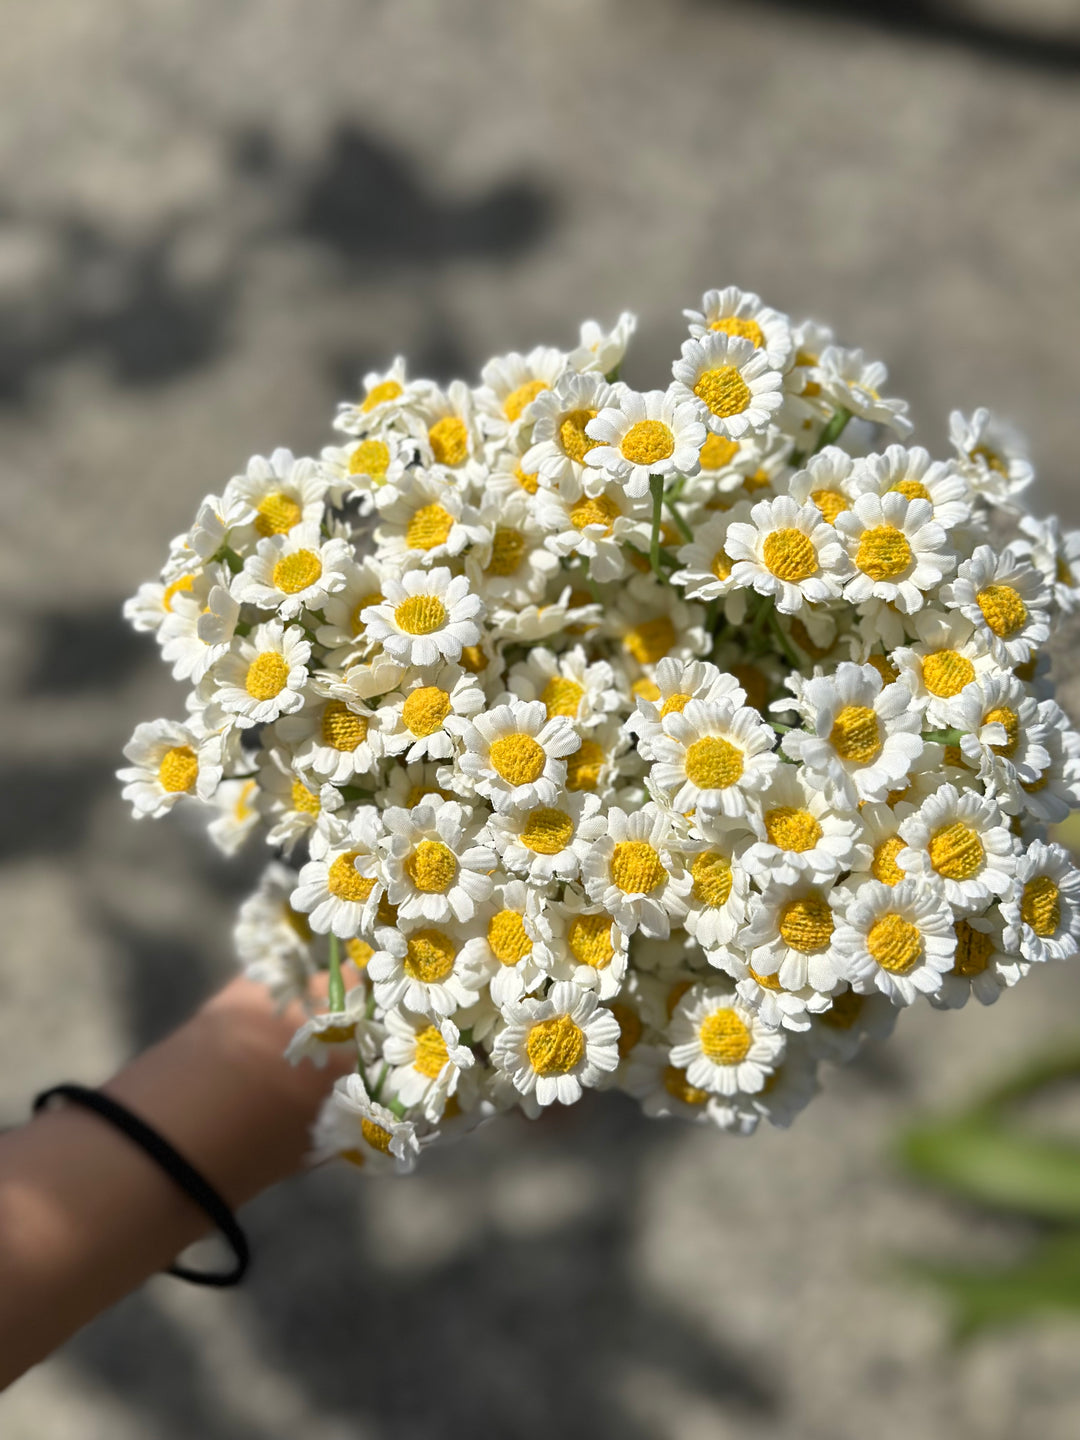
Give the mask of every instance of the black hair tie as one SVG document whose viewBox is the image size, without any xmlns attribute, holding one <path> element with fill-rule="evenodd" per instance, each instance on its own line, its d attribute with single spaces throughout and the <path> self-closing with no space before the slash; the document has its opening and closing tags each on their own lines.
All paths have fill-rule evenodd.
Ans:
<svg viewBox="0 0 1080 1440">
<path fill-rule="evenodd" d="M 93 1111 L 120 1130 L 164 1170 L 170 1177 L 210 1218 L 228 1243 L 235 1258 L 231 1268 L 218 1272 L 193 1270 L 177 1263 L 169 1266 L 167 1272 L 194 1284 L 216 1287 L 229 1287 L 239 1284 L 249 1267 L 250 1251 L 246 1237 L 227 1203 L 209 1183 L 182 1155 L 159 1134 L 124 1106 L 101 1091 L 71 1083 L 62 1083 L 37 1095 L 33 1105 L 34 1113 L 40 1111 L 54 1098 L 59 1097 Z"/>
</svg>

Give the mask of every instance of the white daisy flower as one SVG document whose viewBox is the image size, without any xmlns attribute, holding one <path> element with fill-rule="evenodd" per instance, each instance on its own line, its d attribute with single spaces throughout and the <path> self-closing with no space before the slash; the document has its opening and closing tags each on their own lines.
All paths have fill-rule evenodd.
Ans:
<svg viewBox="0 0 1080 1440">
<path fill-rule="evenodd" d="M 478 622 L 484 611 L 483 600 L 471 592 L 468 580 L 462 576 L 453 577 L 448 569 L 439 567 L 428 571 L 412 570 L 399 577 L 385 576 L 383 583 L 384 602 L 361 611 L 361 618 L 374 642 L 381 644 L 392 658 L 413 666 L 434 665 L 442 657 L 452 661 L 460 661 L 464 647 L 477 645 L 482 636 Z"/>
<path fill-rule="evenodd" d="M 122 612 L 125 619 L 138 633 L 157 633 L 166 616 L 172 613 L 173 601 L 176 596 L 191 592 L 196 582 L 196 574 L 182 570 L 170 578 L 155 582 L 145 582 L 139 586 L 135 595 L 124 601 Z"/>
<path fill-rule="evenodd" d="M 568 980 L 585 989 L 594 989 L 601 1001 L 610 1002 L 622 992 L 628 975 L 629 953 L 627 933 L 616 924 L 611 913 L 601 905 L 591 902 L 574 887 L 567 887 L 562 901 L 546 905 L 541 922 L 549 938 L 547 967 L 554 980 Z"/>
<path fill-rule="evenodd" d="M 255 456 L 249 460 L 244 474 L 233 477 L 226 487 L 223 499 L 227 502 L 240 499 L 251 511 L 250 533 L 242 538 L 248 544 L 254 544 L 257 539 L 287 533 L 300 523 L 318 526 L 323 518 L 327 482 L 314 459 L 294 457 L 288 449 L 278 448 L 269 457 Z"/>
<path fill-rule="evenodd" d="M 136 817 L 148 816 L 156 818 L 168 813 L 179 800 L 190 796 L 205 801 L 211 800 L 223 776 L 223 742 L 220 734 L 201 734 L 194 727 L 163 719 L 138 724 L 123 752 L 132 765 L 118 770 L 117 777 L 125 784 L 121 796 L 132 804 Z"/>
<path fill-rule="evenodd" d="M 740 595 L 731 595 L 737 586 L 733 571 L 734 561 L 727 549 L 727 538 L 732 526 L 745 523 L 752 513 L 749 501 L 741 501 L 724 513 L 691 526 L 693 538 L 676 549 L 676 555 L 682 567 L 670 576 L 671 584 L 683 588 L 688 597 L 704 602 L 730 597 L 725 608 L 725 616 L 734 623 L 740 623 L 745 612 L 745 599 Z M 737 601 L 738 609 L 730 608 Z"/>
<path fill-rule="evenodd" d="M 718 969 L 726 969 L 724 962 L 725 951 L 736 938 L 745 919 L 750 893 L 750 877 L 742 861 L 750 837 L 743 832 L 730 831 L 686 848 L 685 863 L 692 885 L 685 899 L 686 913 L 682 920 L 684 928 L 703 950 L 709 963 Z"/>
<path fill-rule="evenodd" d="M 684 815 L 699 811 L 736 818 L 746 814 L 754 796 L 764 789 L 780 761 L 775 751 L 775 733 L 752 707 L 737 707 L 728 700 L 706 702 L 692 699 L 682 711 L 673 711 L 663 720 L 663 734 L 651 741 L 656 759 L 650 776 L 657 791 L 675 811 Z"/>
<path fill-rule="evenodd" d="M 904 878 L 904 872 L 898 863 L 899 853 L 907 846 L 899 833 L 899 827 L 906 818 L 915 812 L 916 805 L 908 800 L 898 800 L 892 803 L 863 802 L 858 811 L 862 835 L 850 868 L 857 880 L 865 875 L 891 887 Z"/>
<path fill-rule="evenodd" d="M 1080 874 L 1065 847 L 1035 840 L 1017 862 L 1015 895 L 1001 903 L 1001 914 L 1005 925 L 1004 948 L 1013 955 L 1019 954 L 1028 962 L 1068 959 L 1077 953 L 1080 936 Z"/>
<path fill-rule="evenodd" d="M 645 1115 L 650 1118 L 665 1118 L 676 1117 L 696 1124 L 708 1124 L 711 1119 L 711 1111 L 716 1099 L 708 1090 L 689 1084 L 685 1069 L 671 1064 L 667 1045 L 640 1043 L 633 1049 L 620 1086 L 638 1100 Z"/>
<path fill-rule="evenodd" d="M 546 491 L 538 493 L 535 513 L 539 524 L 546 532 L 545 544 L 552 554 L 561 558 L 576 556 L 588 561 L 590 576 L 601 584 L 624 577 L 630 569 L 623 546 L 635 546 L 643 555 L 648 553 L 651 534 L 651 509 L 646 501 L 633 499 L 618 483 L 611 482 L 596 494 L 574 493 L 576 486 L 570 485 L 559 491 Z"/>
<path fill-rule="evenodd" d="M 726 701 L 738 709 L 746 704 L 747 694 L 733 674 L 722 671 L 710 662 L 666 657 L 657 662 L 651 679 L 637 682 L 633 689 L 636 705 L 635 711 L 625 722 L 627 730 L 638 737 L 639 752 L 646 759 L 656 759 L 651 743 L 662 733 L 663 721 L 673 712 L 682 713 L 692 699 L 704 702 Z"/>
<path fill-rule="evenodd" d="M 476 678 L 456 665 L 443 665 L 431 671 L 409 673 L 396 691 L 384 697 L 377 712 L 385 754 L 404 755 L 409 765 L 426 759 L 445 760 L 454 755 L 454 736 L 460 734 L 466 721 L 485 708 L 486 696 Z"/>
<path fill-rule="evenodd" d="M 850 806 L 836 803 L 825 790 L 812 788 L 799 767 L 779 765 L 768 786 L 758 797 L 759 810 L 748 817 L 758 838 L 746 851 L 742 862 L 759 885 L 771 884 L 792 885 L 805 878 L 822 885 L 833 881 L 843 872 L 854 868 L 859 858 L 863 827 L 858 812 Z"/>
<path fill-rule="evenodd" d="M 921 499 L 909 500 L 897 490 L 881 496 L 865 493 L 856 497 L 851 508 L 838 514 L 835 524 L 855 571 L 844 587 L 845 598 L 858 605 L 873 598 L 891 603 L 905 615 L 921 609 L 927 592 L 934 590 L 955 566 L 955 557 L 948 553 L 948 538 L 944 529 L 932 519 L 931 503 Z"/>
<path fill-rule="evenodd" d="M 1061 823 L 1073 809 L 1080 807 L 1080 737 L 1071 728 L 1068 718 L 1057 703 L 1048 699 L 1039 704 L 1039 717 L 1046 730 L 1043 741 L 1051 761 L 1037 781 L 1021 784 L 1023 810 L 1036 820 L 1049 824 Z M 1012 809 L 1011 803 L 1007 801 L 1003 808 Z"/>
<path fill-rule="evenodd" d="M 896 1005 L 909 1006 L 919 995 L 936 993 L 953 963 L 956 947 L 952 910 L 940 892 L 911 877 L 891 886 L 870 880 L 848 895 L 842 923 L 837 926 L 833 944 L 843 975 L 859 993 L 882 992 Z"/>
<path fill-rule="evenodd" d="M 554 803 L 566 779 L 565 757 L 580 747 L 580 739 L 570 719 L 564 715 L 547 716 L 544 703 L 515 701 L 497 706 L 467 723 L 461 734 L 464 750 L 457 762 L 460 769 L 473 783 L 478 793 L 488 798 L 496 811 L 523 810 Z"/>
<path fill-rule="evenodd" d="M 780 370 L 771 364 L 767 351 L 755 347 L 750 340 L 720 332 L 711 332 L 700 339 L 688 339 L 681 348 L 681 358 L 673 364 L 674 383 L 670 388 L 676 400 L 682 402 L 698 400 L 705 406 L 705 422 L 710 432 L 736 440 L 750 431 L 763 430 L 782 401 Z"/>
<path fill-rule="evenodd" d="M 930 725 L 944 727 L 952 723 L 948 718 L 950 702 L 974 681 L 1000 673 L 1000 668 L 976 632 L 973 623 L 957 611 L 944 612 L 929 607 L 912 616 L 910 622 L 917 637 L 914 644 L 896 647 L 889 655 L 917 704 L 925 708 Z"/>
<path fill-rule="evenodd" d="M 381 1039 L 381 1025 L 367 1018 L 368 997 L 366 987 L 356 986 L 346 994 L 343 1009 L 339 1011 L 327 1011 L 311 1016 L 295 1032 L 285 1050 L 285 1060 L 294 1065 L 307 1060 L 320 1069 L 325 1067 L 334 1051 L 351 1051 L 354 1058 L 358 1053 L 364 1062 L 374 1061 L 379 1054 Z"/>
<path fill-rule="evenodd" d="M 501 1009 L 537 988 L 551 970 L 554 960 L 549 931 L 542 918 L 545 901 L 541 890 L 518 879 L 503 880 L 494 887 L 487 915 L 481 923 L 480 933 L 471 937 L 462 949 L 462 961 L 476 972 L 480 983 L 488 983 L 492 1002 Z"/>
<path fill-rule="evenodd" d="M 850 482 L 856 494 L 867 493 L 882 496 L 892 492 L 899 493 L 909 500 L 921 499 L 931 503 L 933 520 L 946 531 L 967 523 L 972 513 L 972 493 L 966 477 L 953 461 L 933 461 L 928 451 L 919 446 L 907 448 L 896 444 L 887 447 L 883 453 L 864 457 L 854 463 Z"/>
<path fill-rule="evenodd" d="M 847 452 L 836 446 L 828 445 L 807 460 L 805 466 L 790 477 L 787 492 L 798 505 L 813 504 L 828 524 L 834 525 L 839 514 L 850 509 L 858 490 L 852 479 L 852 473 L 855 462 Z"/>
<path fill-rule="evenodd" d="M 257 758 L 258 772 L 257 790 L 261 812 L 271 823 L 267 836 L 267 843 L 280 847 L 286 856 L 319 824 L 329 836 L 334 819 L 345 803 L 340 791 L 328 782 L 310 784 L 293 769 L 291 751 L 280 744 L 271 743 L 260 751 Z"/>
<path fill-rule="evenodd" d="M 636 329 L 637 323 L 636 316 L 630 312 L 622 312 L 615 324 L 610 330 L 593 320 L 584 321 L 580 328 L 580 343 L 568 356 L 570 367 L 581 373 L 594 372 L 610 377 L 620 366 L 630 340 Z"/>
<path fill-rule="evenodd" d="M 984 914 L 955 920 L 956 948 L 952 968 L 942 977 L 941 988 L 930 996 L 931 1004 L 938 1009 L 961 1009 L 972 996 L 982 1005 L 994 1004 L 1005 988 L 1011 988 L 1030 971 L 1030 964 L 1013 954 L 1005 953 L 1000 915 L 993 909 Z"/>
<path fill-rule="evenodd" d="M 312 931 L 306 916 L 294 910 L 290 902 L 298 878 L 295 871 L 275 860 L 265 867 L 260 876 L 256 889 L 241 904 L 233 934 L 237 955 L 249 976 L 267 956 L 281 955 L 288 961 L 291 978 L 287 999 L 296 998 L 306 985 L 306 980 L 313 967 L 311 952 Z M 275 998 L 286 992 L 279 990 Z"/>
<path fill-rule="evenodd" d="M 651 476 L 659 475 L 667 482 L 680 475 L 694 475 L 699 467 L 699 453 L 708 433 L 701 419 L 702 403 L 681 401 L 670 391 L 654 390 L 642 393 L 618 385 L 613 404 L 604 408 L 586 425 L 586 434 L 598 443 L 585 454 L 585 465 L 600 469 L 623 485 L 629 495 L 638 498 L 649 494 Z M 586 491 L 591 488 L 587 475 L 584 480 Z"/>
<path fill-rule="evenodd" d="M 890 428 L 903 439 L 913 428 L 907 416 L 908 404 L 903 400 L 883 398 L 879 390 L 888 378 L 887 368 L 882 362 L 866 362 L 862 349 L 846 350 L 830 344 L 821 353 L 816 370 L 821 395 L 835 406 L 844 408 L 857 417 Z"/>
<path fill-rule="evenodd" d="M 466 548 L 490 540 L 490 534 L 481 523 L 477 510 L 466 502 L 462 493 L 438 471 L 410 470 L 398 486 L 384 486 L 374 498 L 379 521 L 374 534 L 380 560 L 399 569 L 445 563 L 447 559 L 461 554 Z"/>
<path fill-rule="evenodd" d="M 614 806 L 607 811 L 605 833 L 596 839 L 582 863 L 582 882 L 591 900 L 605 908 L 612 916 L 616 925 L 628 935 L 640 928 L 646 936 L 667 937 L 673 918 L 679 919 L 685 911 L 684 900 L 692 883 L 677 849 L 677 837 L 670 817 L 650 802 L 631 815 Z"/>
<path fill-rule="evenodd" d="M 831 677 L 814 677 L 801 687 L 800 707 L 809 729 L 786 733 L 781 742 L 784 754 L 805 766 L 809 783 L 820 788 L 833 787 L 838 799 L 853 807 L 859 800 L 881 801 L 901 784 L 923 751 L 919 713 L 911 708 L 910 692 L 901 684 L 883 686 L 881 676 L 873 666 L 842 662 Z"/>
<path fill-rule="evenodd" d="M 753 903 L 748 921 L 740 933 L 739 941 L 757 975 L 763 977 L 774 976 L 785 990 L 796 992 L 809 988 L 826 997 L 837 985 L 841 977 L 834 946 L 837 917 L 835 910 L 837 894 L 826 885 L 815 885 L 804 878 L 792 884 L 769 884 L 760 900 Z"/>
<path fill-rule="evenodd" d="M 1016 866 L 1015 842 L 995 801 L 973 791 L 961 791 L 946 782 L 924 801 L 917 811 L 902 823 L 899 833 L 907 845 L 895 858 L 907 875 L 944 892 L 946 900 L 961 914 L 982 911 L 993 896 L 1009 897 L 1014 889 Z"/>
<path fill-rule="evenodd" d="M 363 378 L 364 396 L 355 403 L 345 402 L 340 405 L 334 421 L 335 428 L 356 435 L 364 435 L 388 425 L 400 423 L 402 418 L 420 406 L 434 387 L 431 382 L 422 380 L 408 381 L 405 360 L 399 355 L 387 372 L 369 372 Z"/>
<path fill-rule="evenodd" d="M 218 786 L 213 803 L 219 814 L 207 826 L 208 833 L 216 847 L 225 855 L 232 856 L 238 853 L 258 826 L 261 816 L 257 806 L 258 788 L 257 781 L 248 777 L 224 781 Z"/>
<path fill-rule="evenodd" d="M 255 628 L 248 639 L 238 641 L 235 649 L 216 664 L 211 672 L 213 702 L 224 712 L 235 717 L 235 723 L 242 728 L 266 724 L 303 708 L 312 647 L 299 626 L 284 626 L 280 620 L 274 620 Z"/>
<path fill-rule="evenodd" d="M 402 1005 L 417 1014 L 445 1017 L 476 1002 L 485 978 L 467 963 L 466 946 L 471 934 L 451 922 L 438 925 L 404 926 L 398 930 L 383 929 L 380 936 L 380 946 L 370 958 L 367 968 L 376 1002 L 386 1012 Z"/>
<path fill-rule="evenodd" d="M 957 609 L 972 622 L 979 637 L 1003 667 L 1024 662 L 1049 638 L 1048 608 L 1051 594 L 1043 577 L 1029 561 L 1018 559 L 1008 547 L 1000 555 L 989 545 L 982 545 L 959 567 L 956 580 L 942 589 L 941 598 L 946 606 Z"/>
<path fill-rule="evenodd" d="M 350 701 L 335 697 L 324 699 L 315 693 L 305 709 L 296 714 L 282 717 L 275 725 L 276 739 L 292 750 L 293 766 L 301 776 L 311 775 L 316 781 L 341 785 L 354 784 L 356 777 L 370 775 L 382 753 L 382 740 L 375 713 L 358 700 Z"/>
<path fill-rule="evenodd" d="M 466 571 L 473 587 L 491 609 L 501 606 L 518 607 L 543 598 L 550 584 L 560 573 L 560 561 L 546 545 L 546 533 L 537 516 L 535 507 L 524 493 L 490 502 L 481 510 L 479 519 L 483 535 L 466 559 Z"/>
<path fill-rule="evenodd" d="M 786 371 L 794 355 L 794 337 L 788 316 L 765 306 L 757 294 L 742 291 L 736 287 L 708 290 L 703 297 L 700 311 L 684 310 L 684 314 L 690 322 L 690 335 L 699 340 L 711 332 L 719 332 L 748 341 L 753 347 L 764 351 L 771 367 L 781 372 Z"/>
<path fill-rule="evenodd" d="M 415 458 L 417 447 L 414 438 L 384 430 L 378 435 L 368 434 L 343 446 L 327 446 L 321 450 L 319 467 L 330 499 L 339 505 L 349 498 L 362 497 L 362 513 L 367 513 L 373 495 L 384 486 L 400 484 Z"/>
<path fill-rule="evenodd" d="M 505 1007 L 506 1023 L 496 1036 L 491 1057 L 497 1068 L 508 1076 L 521 1096 L 534 1098 L 540 1108 L 554 1103 L 571 1104 L 580 1099 L 583 1088 L 595 1087 L 604 1074 L 614 1071 L 618 1064 L 619 1023 L 610 1011 L 599 1004 L 596 994 L 566 982 L 556 982 L 543 1000 L 526 998 Z"/>
<path fill-rule="evenodd" d="M 487 823 L 492 843 L 506 869 L 523 876 L 532 884 L 542 884 L 554 878 L 567 881 L 575 877 L 592 844 L 604 831 L 607 823 L 606 816 L 600 813 L 601 801 L 595 793 L 585 792 L 561 795 L 553 805 L 493 814 Z"/>
<path fill-rule="evenodd" d="M 345 587 L 351 552 L 350 542 L 339 538 L 323 541 L 317 525 L 302 521 L 284 534 L 274 534 L 259 541 L 255 554 L 247 556 L 243 569 L 233 578 L 231 589 L 234 599 L 266 609 L 277 610 L 283 620 L 295 618 L 305 609 L 319 609 L 332 594 Z"/>
<path fill-rule="evenodd" d="M 471 1049 L 461 1042 L 459 1028 L 448 1017 L 438 1020 L 394 1007 L 385 1014 L 387 1034 L 383 1047 L 384 1059 L 391 1068 L 387 1083 L 399 1101 L 409 1109 L 418 1108 L 430 1122 L 437 1122 L 458 1089 L 462 1074 L 474 1067 L 475 1057 Z"/>
<path fill-rule="evenodd" d="M 880 1042 L 890 1036 L 901 1011 L 887 996 L 876 990 L 864 995 L 846 985 L 833 995 L 828 1009 L 813 1017 L 807 1037 L 808 1048 L 817 1057 L 838 1064 L 847 1064 L 853 1059 L 868 1038 Z"/>
<path fill-rule="evenodd" d="M 325 659 L 326 669 L 343 669 L 373 651 L 374 646 L 368 637 L 361 616 L 363 609 L 383 602 L 381 569 L 371 558 L 360 561 L 352 560 L 346 567 L 346 584 L 327 600 L 322 608 L 323 619 L 315 626 L 315 639 L 329 651 Z"/>
<path fill-rule="evenodd" d="M 703 606 L 685 603 L 670 586 L 660 584 L 651 575 L 637 574 L 609 605 L 604 614 L 604 628 L 611 637 L 619 640 L 626 656 L 648 673 L 665 657 L 686 660 L 709 653 L 713 639 L 705 628 L 706 613 Z"/>
<path fill-rule="evenodd" d="M 478 471 L 483 459 L 483 436 L 472 392 L 462 380 L 454 380 L 445 392 L 436 386 L 431 387 L 413 414 L 417 422 L 422 454 L 427 462 L 454 472 L 456 477 L 467 477 Z"/>
<path fill-rule="evenodd" d="M 172 667 L 173 678 L 199 684 L 212 666 L 228 652 L 240 615 L 240 604 L 228 591 L 228 576 L 223 567 L 212 565 L 200 574 L 188 589 L 175 593 L 157 631 L 157 637 L 164 662 Z"/>
<path fill-rule="evenodd" d="M 412 809 L 393 807 L 382 811 L 382 824 L 387 834 L 383 869 L 388 897 L 404 921 L 421 922 L 467 921 L 473 918 L 478 904 L 488 899 L 493 889 L 490 873 L 495 867 L 494 852 L 475 842 L 482 822 L 456 801 L 448 801 L 433 795 Z"/>
<path fill-rule="evenodd" d="M 408 1174 L 414 1169 L 420 1152 L 420 1142 L 416 1125 L 411 1121 L 400 1119 L 388 1108 L 371 1099 L 360 1076 L 353 1074 L 338 1079 L 330 1096 L 325 1100 L 313 1130 L 313 1159 L 323 1161 L 336 1157 L 375 1173 Z"/>
<path fill-rule="evenodd" d="M 790 1039 L 783 1060 L 763 1090 L 748 1096 L 737 1095 L 731 1102 L 715 1100 L 709 1106 L 710 1119 L 721 1129 L 744 1135 L 752 1133 L 762 1118 L 777 1128 L 788 1128 L 820 1090 L 817 1060 L 803 1040 Z"/>
<path fill-rule="evenodd" d="M 770 1028 L 738 997 L 716 984 L 700 983 L 691 986 L 676 1006 L 669 1027 L 671 1065 L 685 1072 L 687 1085 L 727 1097 L 761 1091 L 783 1058 L 787 1043 L 784 1032 Z"/>
<path fill-rule="evenodd" d="M 808 983 L 795 990 L 788 989 L 781 984 L 778 974 L 758 973 L 743 952 L 730 945 L 724 951 L 724 963 L 718 966 L 735 981 L 735 991 L 738 997 L 757 1014 L 765 1025 L 795 1033 L 807 1033 L 812 1025 L 812 1017 L 828 1010 L 832 1003 L 831 993 L 818 991 Z"/>
<path fill-rule="evenodd" d="M 1045 743 L 1048 728 L 1041 720 L 1038 703 L 1014 675 L 990 675 L 968 685 L 949 703 L 947 723 L 964 732 L 958 745 L 966 762 L 977 771 L 989 795 L 1009 797 L 1011 810 L 1017 808 L 1021 800 L 1019 786 L 1035 784 L 1051 762 Z"/>
<path fill-rule="evenodd" d="M 354 812 L 345 836 L 338 842 L 315 829 L 310 844 L 311 859 L 301 868 L 291 900 L 293 909 L 308 916 L 312 930 L 320 934 L 331 933 L 343 939 L 355 936 L 370 925 L 385 888 L 381 867 L 380 844 L 384 832 L 377 812 L 372 806 L 363 806 Z"/>
<path fill-rule="evenodd" d="M 729 526 L 724 548 L 732 562 L 732 581 L 738 587 L 751 587 L 760 594 L 775 597 L 777 608 L 788 615 L 799 612 L 808 603 L 826 604 L 839 598 L 842 581 L 852 568 L 835 529 L 823 521 L 816 505 L 798 506 L 789 495 L 772 500 L 753 505 L 749 523 L 736 522 Z"/>
<path fill-rule="evenodd" d="M 599 412 L 612 403 L 615 392 L 600 374 L 566 373 L 549 389 L 539 392 L 529 407 L 529 417 L 532 422 L 532 444 L 522 458 L 522 467 L 527 472 L 537 472 L 542 484 L 556 488 L 569 484 L 575 489 L 580 487 L 587 455 L 599 442 L 588 435 L 586 427 Z"/>
<path fill-rule="evenodd" d="M 511 668 L 506 681 L 509 691 L 522 702 L 538 701 L 544 705 L 547 718 L 566 717 L 580 730 L 593 727 L 618 710 L 625 700 L 617 685 L 620 678 L 608 662 L 601 660 L 590 664 L 583 648 L 578 645 L 558 655 L 542 645 L 530 650 L 524 660 Z"/>
<path fill-rule="evenodd" d="M 537 346 L 524 356 L 515 352 L 492 358 L 481 370 L 481 386 L 475 393 L 476 406 L 485 434 L 502 446 L 510 444 L 521 430 L 527 428 L 531 422 L 531 405 L 540 393 L 555 386 L 567 368 L 567 357 L 563 352 L 552 347 Z"/>
<path fill-rule="evenodd" d="M 1080 600 L 1080 530 L 1062 532 L 1060 520 L 1055 515 L 1042 519 L 1025 514 L 1018 522 L 1024 537 L 1011 542 L 1010 547 L 1015 554 L 1029 559 L 1039 570 L 1050 587 L 1056 605 L 1065 614 L 1072 614 Z"/>
<path fill-rule="evenodd" d="M 988 409 L 981 407 L 968 419 L 959 411 L 952 411 L 949 418 L 950 439 L 975 491 L 993 504 L 1004 505 L 1011 503 L 1034 480 L 1034 469 L 1027 456 L 1025 443 L 1018 431 L 994 419 Z"/>
<path fill-rule="evenodd" d="M 199 507 L 194 523 L 185 540 L 185 547 L 195 552 L 205 564 L 228 549 L 243 551 L 246 547 L 250 533 L 249 527 L 254 517 L 252 508 L 244 498 L 229 494 L 222 497 L 208 495 Z"/>
</svg>

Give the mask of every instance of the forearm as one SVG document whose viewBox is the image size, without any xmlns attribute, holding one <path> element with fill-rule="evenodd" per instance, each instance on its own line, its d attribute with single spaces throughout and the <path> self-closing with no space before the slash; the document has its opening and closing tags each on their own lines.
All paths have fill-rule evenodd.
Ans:
<svg viewBox="0 0 1080 1440">
<path fill-rule="evenodd" d="M 184 1247 L 210 1229 L 207 1217 L 137 1145 L 97 1115 L 63 1103 L 0 1139 L 0 1385 L 7 1384 L 92 1317 L 171 1262 Z M 262 989 L 242 980 L 229 985 L 186 1024 L 119 1073 L 104 1089 L 161 1133 L 235 1207 L 300 1167 L 307 1146 L 309 1126 L 333 1076 L 307 1065 L 292 1069 L 281 1057 L 298 1015 L 275 1016 Z"/>
</svg>

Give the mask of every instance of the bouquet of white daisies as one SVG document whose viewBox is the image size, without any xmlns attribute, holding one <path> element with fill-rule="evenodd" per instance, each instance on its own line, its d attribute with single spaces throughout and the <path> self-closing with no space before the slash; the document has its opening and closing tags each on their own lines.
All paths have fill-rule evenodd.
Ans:
<svg viewBox="0 0 1080 1440">
<path fill-rule="evenodd" d="M 1080 930 L 1080 875 L 1047 830 L 1080 804 L 1080 738 L 1052 696 L 1045 645 L 1056 617 L 1075 608 L 1080 535 L 1026 514 L 1020 497 L 1033 475 L 1018 443 L 984 412 L 952 416 L 950 459 L 907 444 L 906 403 L 881 395 L 886 369 L 734 288 L 706 293 L 665 389 L 635 391 L 617 377 L 635 321 L 583 326 L 580 346 L 492 358 L 476 387 L 409 378 L 400 359 L 337 413 L 338 441 L 311 459 L 277 449 L 203 501 L 191 530 L 173 541 L 160 582 L 144 584 L 125 609 L 189 688 L 185 718 L 138 725 L 120 776 L 137 815 L 163 815 L 179 802 L 210 807 L 210 836 L 228 854 L 260 832 L 276 854 L 238 916 L 237 946 L 248 973 L 309 1010 L 288 1054 L 317 1062 L 340 1046 L 356 1064 L 331 1094 L 316 1129 L 316 1154 L 406 1172 L 426 1145 L 516 1105 L 531 1116 L 597 1087 L 628 1091 L 650 1116 L 676 1115 L 747 1135 L 764 1119 L 783 1126 L 814 1096 L 821 1061 L 845 1062 L 922 996 L 940 1008 L 991 1002 L 1038 963 L 1074 955 Z"/>
</svg>

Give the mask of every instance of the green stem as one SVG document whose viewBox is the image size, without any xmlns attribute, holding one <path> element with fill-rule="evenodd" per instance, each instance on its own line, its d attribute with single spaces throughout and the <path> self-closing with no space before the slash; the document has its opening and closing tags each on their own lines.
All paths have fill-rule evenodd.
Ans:
<svg viewBox="0 0 1080 1440">
<path fill-rule="evenodd" d="M 339 787 L 340 793 L 345 800 L 351 803 L 355 803 L 361 801 L 366 801 L 374 799 L 375 791 L 364 789 L 360 787 L 345 785 Z"/>
<path fill-rule="evenodd" d="M 341 968 L 341 948 L 339 938 L 331 932 L 329 939 L 329 969 L 328 1002 L 330 1011 L 335 1014 L 343 1011 L 345 1004 L 345 991 Z"/>
<path fill-rule="evenodd" d="M 826 446 L 835 443 L 852 417 L 852 412 L 843 407 L 839 407 L 835 412 L 824 429 L 812 453 L 817 453 Z"/>
<path fill-rule="evenodd" d="M 675 524 L 683 538 L 690 542 L 693 538 L 693 533 L 683 517 L 672 499 L 667 499 L 665 502 Z"/>
<path fill-rule="evenodd" d="M 225 563 L 234 574 L 243 569 L 243 560 L 233 549 L 224 543 L 213 555 L 212 560 Z"/>
<path fill-rule="evenodd" d="M 661 570 L 660 543 L 663 499 L 663 477 L 653 474 L 650 478 L 650 491 L 652 499 L 652 526 L 650 548 L 650 562 L 654 573 L 658 579 L 663 580 L 666 578 Z"/>
<path fill-rule="evenodd" d="M 800 668 L 800 661 L 780 624 L 778 617 L 775 610 L 770 612 L 769 619 L 769 626 L 780 648 L 791 665 L 796 669 Z"/>
<path fill-rule="evenodd" d="M 951 727 L 935 730 L 922 731 L 922 737 L 924 741 L 929 741 L 946 745 L 958 745 L 966 732 Z"/>
<path fill-rule="evenodd" d="M 780 722 L 770 720 L 766 722 L 781 735 L 787 733 L 799 727 L 797 727 Z"/>
<path fill-rule="evenodd" d="M 373 1101 L 378 1101 L 389 1070 L 389 1064 L 384 1062 L 374 1086 L 369 1092 Z"/>
<path fill-rule="evenodd" d="M 749 635 L 749 639 L 754 642 L 758 641 L 768 621 L 774 607 L 774 603 L 771 597 L 766 597 L 762 602 L 753 622 Z"/>
</svg>

